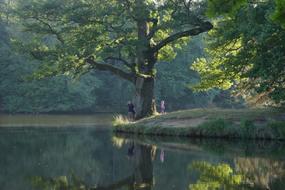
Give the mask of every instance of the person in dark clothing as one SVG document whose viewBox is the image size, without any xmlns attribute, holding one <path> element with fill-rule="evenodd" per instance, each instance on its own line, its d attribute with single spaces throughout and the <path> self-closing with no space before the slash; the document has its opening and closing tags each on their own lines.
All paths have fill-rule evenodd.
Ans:
<svg viewBox="0 0 285 190">
<path fill-rule="evenodd" d="M 127 106 L 128 104 L 128 116 L 130 120 L 134 120 L 135 116 L 135 108 L 132 102 L 130 101 L 129 100 Z"/>
</svg>

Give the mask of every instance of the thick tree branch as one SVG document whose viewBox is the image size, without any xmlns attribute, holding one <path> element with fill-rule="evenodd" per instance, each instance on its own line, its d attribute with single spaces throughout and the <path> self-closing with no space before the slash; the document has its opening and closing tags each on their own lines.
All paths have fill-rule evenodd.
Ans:
<svg viewBox="0 0 285 190">
<path fill-rule="evenodd" d="M 152 38 L 159 28 L 158 25 L 158 19 L 154 18 L 150 19 L 148 21 L 153 23 L 153 25 L 148 35 L 147 34 L 147 39 L 150 40 Z"/>
<path fill-rule="evenodd" d="M 135 82 L 135 76 L 130 73 L 128 73 L 120 69 L 108 64 L 99 63 L 94 60 L 93 56 L 90 56 L 84 60 L 91 65 L 94 69 L 102 71 L 108 71 L 122 78 L 131 82 Z"/>
<path fill-rule="evenodd" d="M 110 56 L 108 57 L 107 57 L 103 60 L 106 62 L 110 60 L 118 61 L 122 63 L 128 67 L 128 68 L 132 68 L 132 65 L 130 64 L 125 60 L 121 58 L 117 57 Z"/>
<path fill-rule="evenodd" d="M 164 39 L 155 46 L 152 48 L 152 52 L 157 52 L 162 48 L 168 44 L 177 40 L 183 37 L 185 37 L 194 36 L 207 31 L 211 30 L 213 27 L 213 25 L 209 22 L 205 22 L 201 24 L 202 25 L 196 27 L 189 30 L 184 31 L 176 33 Z"/>
</svg>

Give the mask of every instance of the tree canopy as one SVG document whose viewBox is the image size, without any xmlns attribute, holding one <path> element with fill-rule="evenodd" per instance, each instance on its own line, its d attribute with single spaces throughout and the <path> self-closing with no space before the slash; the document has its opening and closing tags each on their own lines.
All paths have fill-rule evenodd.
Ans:
<svg viewBox="0 0 285 190">
<path fill-rule="evenodd" d="M 132 84 L 119 80 L 104 72 L 100 73 L 92 70 L 99 70 L 109 71 L 116 75 L 130 76 L 133 78 L 154 76 L 158 70 L 154 93 L 158 101 L 162 99 L 167 101 L 168 110 L 173 109 L 201 106 L 205 106 L 211 102 L 216 93 L 199 93 L 193 94 L 191 90 L 187 89 L 187 83 L 197 80 L 197 76 L 194 72 L 187 69 L 187 65 L 202 54 L 203 50 L 200 38 L 190 41 L 180 36 L 195 34 L 193 28 L 199 28 L 198 24 L 204 19 L 204 2 L 197 3 L 180 1 L 164 2 L 146 2 L 146 8 L 150 15 L 141 15 L 147 18 L 149 41 L 153 49 L 163 38 L 165 46 L 160 50 L 156 60 L 161 63 L 146 72 L 146 65 L 151 65 L 146 61 L 143 65 L 138 62 L 137 51 L 140 42 L 137 32 L 138 26 L 132 14 L 136 14 L 134 1 L 117 1 L 111 3 L 100 1 L 40 1 L 4 0 L 0 7 L 4 10 L 1 15 L 5 35 L 1 36 L 7 45 L 0 60 L 2 82 L 0 86 L 1 96 L 1 110 L 8 112 L 33 112 L 78 111 L 86 109 L 90 111 L 99 110 L 103 111 L 124 109 L 126 102 L 131 99 L 134 88 Z M 100 65 L 85 62 L 90 57 Z M 32 73 L 35 80 L 27 80 Z M 175 37 L 180 39 L 170 43 Z M 97 9 L 99 5 L 105 9 Z M 178 54 L 179 55 L 174 61 L 173 58 Z M 125 12 L 120 16 L 123 8 Z M 78 76 L 82 76 L 80 80 L 78 80 Z"/>
<path fill-rule="evenodd" d="M 222 1 L 212 1 L 211 8 L 214 10 L 209 9 L 208 14 L 212 16 L 221 15 L 215 19 L 215 26 L 207 38 L 207 55 L 203 58 L 198 59 L 192 68 L 201 74 L 201 83 L 193 88 L 203 90 L 215 87 L 224 89 L 235 88 L 238 94 L 242 94 L 246 97 L 253 97 L 254 102 L 260 103 L 272 100 L 276 103 L 282 103 L 285 99 L 285 51 L 284 47 L 285 41 L 285 33 L 283 28 L 277 21 L 278 8 L 282 3 L 267 1 L 252 3 L 245 1 L 230 1 L 224 6 L 225 10 L 218 10 L 214 3 L 220 4 Z"/>
<path fill-rule="evenodd" d="M 36 1 L 18 0 L 16 6 L 15 10 L 23 23 L 25 30 L 34 34 L 31 40 L 21 41 L 23 48 L 28 50 L 36 58 L 42 59 L 46 63 L 43 67 L 44 72 L 38 72 L 39 77 L 59 73 L 71 74 L 70 75 L 83 73 L 91 69 L 95 68 L 99 70 L 107 70 L 128 80 L 133 80 L 128 71 L 142 74 L 140 69 L 135 60 L 138 55 L 137 49 L 143 49 L 140 51 L 146 51 L 145 43 L 151 46 L 148 51 L 158 52 L 157 60 L 166 60 L 174 57 L 175 53 L 175 48 L 180 48 L 186 42 L 184 37 L 195 35 L 208 30 L 213 26 L 209 22 L 204 21 L 201 15 L 204 10 L 200 3 L 193 1 L 133 1 L 129 0 L 99 1 L 72 1 L 46 0 Z M 138 37 L 139 27 L 146 27 L 147 34 L 143 40 Z"/>
<path fill-rule="evenodd" d="M 136 106 L 137 117 L 140 118 L 153 113 L 152 104 L 155 73 L 155 65 L 158 61 L 174 59 L 177 49 L 185 45 L 190 36 L 195 36 L 201 33 L 209 31 L 213 26 L 206 18 L 204 14 L 205 10 L 205 1 L 174 0 L 170 1 L 166 1 L 114 0 L 110 1 L 94 0 L 67 1 L 51 0 L 43 0 L 35 1 L 17 0 L 14 6 L 14 11 L 16 18 L 20 19 L 22 26 L 26 32 L 30 33 L 30 37 L 26 40 L 14 40 L 22 49 L 28 52 L 35 58 L 40 60 L 44 63 L 36 74 L 37 78 L 52 76 L 59 74 L 63 74 L 73 76 L 81 75 L 92 70 L 107 71 L 129 81 L 135 85 L 135 93 L 134 102 Z"/>
</svg>

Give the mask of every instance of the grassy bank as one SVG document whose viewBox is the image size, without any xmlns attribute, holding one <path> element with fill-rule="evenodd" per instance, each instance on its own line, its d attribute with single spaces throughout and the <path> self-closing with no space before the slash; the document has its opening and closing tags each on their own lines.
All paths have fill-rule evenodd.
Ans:
<svg viewBox="0 0 285 190">
<path fill-rule="evenodd" d="M 194 109 L 192 110 L 187 110 L 174 112 L 147 118 L 134 122 L 123 121 L 118 118 L 114 122 L 114 131 L 119 132 L 148 135 L 169 136 L 205 137 L 224 138 L 234 138 L 257 139 L 268 139 L 285 140 L 285 111 L 280 109 L 243 109 L 239 110 L 223 109 Z"/>
</svg>

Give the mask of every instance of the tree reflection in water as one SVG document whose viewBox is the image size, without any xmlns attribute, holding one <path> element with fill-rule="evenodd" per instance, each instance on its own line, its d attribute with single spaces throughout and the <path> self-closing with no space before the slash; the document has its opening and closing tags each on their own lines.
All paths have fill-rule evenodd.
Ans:
<svg viewBox="0 0 285 190">
<path fill-rule="evenodd" d="M 81 180 L 76 175 L 72 174 L 68 176 L 61 176 L 53 178 L 47 178 L 40 176 L 35 176 L 30 178 L 33 187 L 43 190 L 113 190 L 122 188 L 130 190 L 151 190 L 153 185 L 153 169 L 151 153 L 152 146 L 146 146 L 138 144 L 139 145 L 135 145 L 135 153 L 133 157 L 134 168 L 134 172 L 129 176 L 123 179 L 108 185 L 104 186 L 97 186 L 96 184 L 93 186 L 89 186 Z"/>
<path fill-rule="evenodd" d="M 39 176 L 31 178 L 31 182 L 36 189 L 47 190 L 120 190 L 149 190 L 153 189 L 164 190 L 183 190 L 187 189 L 192 190 L 284 190 L 284 181 L 285 167 L 283 159 L 271 157 L 266 155 L 250 155 L 242 154 L 240 150 L 233 153 L 235 146 L 228 151 L 225 149 L 223 157 L 217 154 L 210 153 L 201 146 L 191 144 L 187 145 L 178 143 L 158 141 L 158 143 L 151 143 L 144 141 L 137 141 L 130 139 L 113 137 L 113 145 L 117 148 L 113 150 L 118 163 L 121 167 L 114 165 L 108 165 L 108 159 L 104 164 L 108 166 L 101 169 L 96 182 L 94 182 L 94 178 L 88 182 L 79 179 L 76 175 L 70 174 L 67 176 L 61 176 L 53 178 L 47 178 Z M 114 174 L 115 178 L 107 178 L 105 181 L 99 178 L 106 170 L 104 169 L 115 167 L 119 172 Z M 157 159 L 155 159 L 155 152 L 156 148 L 159 150 L 167 150 L 167 159 L 163 164 Z M 120 170 L 128 165 L 129 170 Z M 185 168 L 190 161 L 189 170 Z M 98 183 L 109 184 L 107 185 L 102 185 Z M 106 156 L 101 158 L 107 159 Z M 183 153 L 191 153 L 188 155 Z M 120 152 L 115 151 L 120 149 Z M 113 154 L 107 154 L 108 156 Z M 153 165 L 155 165 L 155 171 Z M 156 180 L 154 181 L 154 175 Z"/>
<path fill-rule="evenodd" d="M 199 178 L 195 184 L 190 184 L 189 187 L 192 190 L 233 190 L 244 189 L 243 186 L 244 186 L 243 182 L 244 176 L 240 174 L 234 172 L 232 168 L 227 164 L 221 164 L 213 165 L 207 162 L 203 161 L 196 161 L 198 162 L 193 162 L 189 167 L 190 170 L 198 171 L 199 173 Z"/>
<path fill-rule="evenodd" d="M 246 182 L 251 185 L 256 187 L 256 189 L 278 190 L 285 189 L 284 187 L 285 167 L 284 162 L 279 160 L 273 160 L 262 158 L 250 158 L 238 157 L 234 159 L 234 161 L 236 170 L 244 174 Z"/>
<path fill-rule="evenodd" d="M 236 158 L 235 161 L 235 170 L 227 164 L 221 164 L 213 165 L 208 162 L 202 161 L 192 162 L 189 167 L 190 170 L 199 172 L 199 178 L 195 184 L 190 184 L 189 187 L 190 190 L 279 190 L 283 189 L 282 184 L 282 179 L 284 176 L 284 164 L 276 161 L 273 164 L 271 160 L 252 158 Z"/>
</svg>

